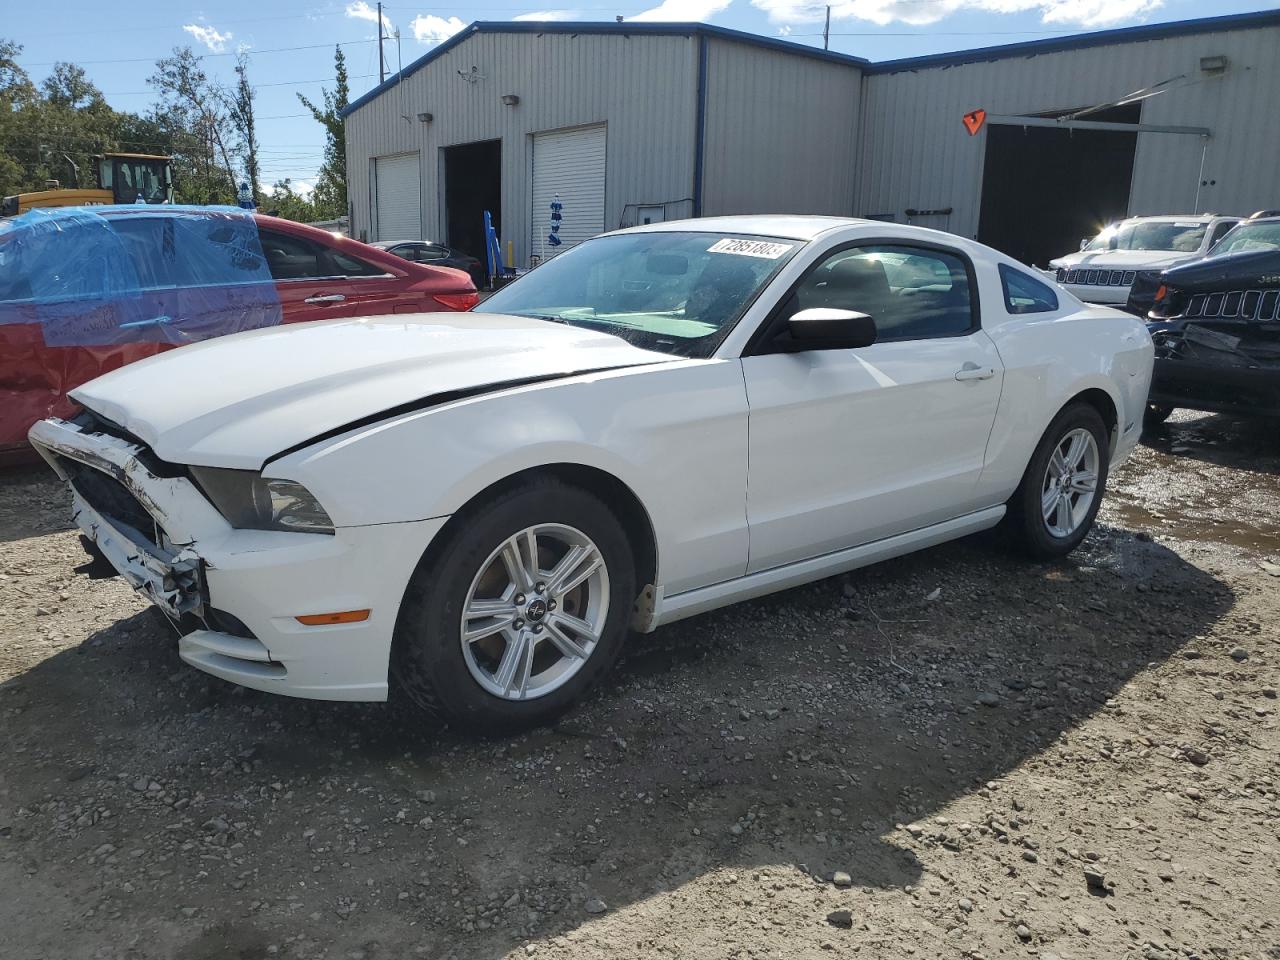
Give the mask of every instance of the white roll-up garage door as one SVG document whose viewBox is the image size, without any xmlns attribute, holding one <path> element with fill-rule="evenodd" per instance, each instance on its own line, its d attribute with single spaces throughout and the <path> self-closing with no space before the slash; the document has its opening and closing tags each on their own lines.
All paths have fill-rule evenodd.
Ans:
<svg viewBox="0 0 1280 960">
<path fill-rule="evenodd" d="M 393 156 L 375 158 L 375 189 L 377 221 L 376 240 L 422 240 L 419 153 Z"/>
<path fill-rule="evenodd" d="M 537 133 L 533 137 L 533 178 L 531 224 L 532 253 L 548 257 L 604 231 L 606 156 L 606 125 L 598 125 Z M 563 206 L 560 236 L 563 244 L 555 248 L 545 241 L 550 231 L 551 204 L 557 193 Z"/>
</svg>

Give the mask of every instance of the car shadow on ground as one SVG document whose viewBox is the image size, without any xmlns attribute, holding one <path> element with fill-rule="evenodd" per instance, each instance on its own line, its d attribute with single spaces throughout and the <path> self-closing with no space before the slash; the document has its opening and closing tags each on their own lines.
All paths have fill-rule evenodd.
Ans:
<svg viewBox="0 0 1280 960">
<path fill-rule="evenodd" d="M 298 877 L 306 877 L 315 940 L 402 956 L 408 944 L 425 945 L 435 955 L 489 955 L 576 929 L 593 919 L 584 907 L 594 897 L 616 910 L 715 871 L 782 869 L 780 876 L 818 884 L 840 869 L 860 888 L 901 887 L 921 881 L 921 865 L 897 840 L 899 825 L 918 823 L 1015 768 L 1079 726 L 1149 664 L 1170 657 L 1230 608 L 1234 596 L 1224 584 L 1143 535 L 1100 525 L 1070 561 L 1051 566 L 1012 557 L 995 532 L 693 619 L 631 641 L 628 654 L 600 691 L 554 727 L 495 741 L 437 728 L 404 706 L 330 704 L 271 697 L 208 678 L 179 663 L 174 640 L 149 613 L 123 619 L 0 686 L 10 748 L 0 762 L 14 804 L 29 810 L 9 841 L 20 846 L 62 829 L 64 844 L 38 854 L 63 896 L 96 898 L 112 863 L 72 866 L 100 844 L 154 851 L 186 843 L 195 853 L 167 859 L 164 880 L 117 896 L 134 928 L 163 923 L 178 902 L 196 902 L 206 925 L 179 957 L 254 956 L 289 928 L 288 915 L 253 905 L 298 898 Z M 78 831 L 53 821 L 59 809 L 104 797 L 116 812 L 112 822 Z M 939 843 L 965 844 L 962 833 L 933 824 Z M 112 912 L 104 907 L 86 928 L 110 932 Z"/>
</svg>

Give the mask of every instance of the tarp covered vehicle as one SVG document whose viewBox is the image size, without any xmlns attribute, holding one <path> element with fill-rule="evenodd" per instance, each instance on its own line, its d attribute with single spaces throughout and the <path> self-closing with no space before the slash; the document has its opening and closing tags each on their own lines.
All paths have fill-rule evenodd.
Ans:
<svg viewBox="0 0 1280 960">
<path fill-rule="evenodd" d="M 1280 416 L 1280 218 L 1255 218 L 1236 227 L 1214 250 L 1212 256 L 1163 272 L 1147 322 L 1157 351 L 1146 422 L 1162 422 L 1176 407 L 1259 416 Z"/>
<path fill-rule="evenodd" d="M 242 331 L 297 321 L 393 313 L 467 309 L 477 302 L 473 283 L 463 272 L 406 262 L 383 251 L 309 227 L 232 208 L 131 205 L 40 209 L 0 223 L 0 463 L 33 457 L 25 436 L 31 424 L 47 416 L 72 416 L 76 405 L 66 397 L 70 390 L 106 372 L 172 347 Z"/>
</svg>

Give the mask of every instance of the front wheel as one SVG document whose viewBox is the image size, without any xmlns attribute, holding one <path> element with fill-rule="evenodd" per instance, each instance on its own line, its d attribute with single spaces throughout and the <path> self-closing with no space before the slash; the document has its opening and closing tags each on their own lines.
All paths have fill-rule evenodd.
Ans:
<svg viewBox="0 0 1280 960">
<path fill-rule="evenodd" d="M 636 593 L 633 557 L 624 529 L 610 510 L 591 493 L 546 477 L 522 484 L 460 514 L 444 547 L 414 573 L 397 624 L 392 671 L 402 690 L 420 707 L 459 726 L 484 732 L 512 731 L 549 722 L 565 711 L 609 670 L 621 650 Z"/>
<path fill-rule="evenodd" d="M 1019 487 L 1009 504 L 1011 524 L 1029 553 L 1037 558 L 1054 559 L 1067 555 L 1081 543 L 1092 526 L 1105 491 L 1108 461 L 1105 453 L 1108 449 L 1105 425 L 1095 408 L 1085 403 L 1074 403 L 1063 409 L 1054 419 L 1035 450 Z"/>
</svg>

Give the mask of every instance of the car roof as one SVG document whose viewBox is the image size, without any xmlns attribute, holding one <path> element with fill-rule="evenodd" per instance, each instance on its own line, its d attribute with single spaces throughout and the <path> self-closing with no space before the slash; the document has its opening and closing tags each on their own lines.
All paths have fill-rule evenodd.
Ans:
<svg viewBox="0 0 1280 960">
<path fill-rule="evenodd" d="M 708 233 L 770 236 L 801 240 L 811 240 L 823 233 L 837 228 L 881 223 L 873 220 L 822 216 L 768 215 L 739 215 L 669 221 L 632 227 L 615 233 L 683 231 Z"/>
<path fill-rule="evenodd" d="M 1178 222 L 1209 223 L 1221 219 L 1241 219 L 1240 217 L 1207 213 L 1188 214 L 1182 215 L 1172 214 L 1132 217 L 1119 221 L 1120 224 L 1152 222 Z"/>
</svg>

